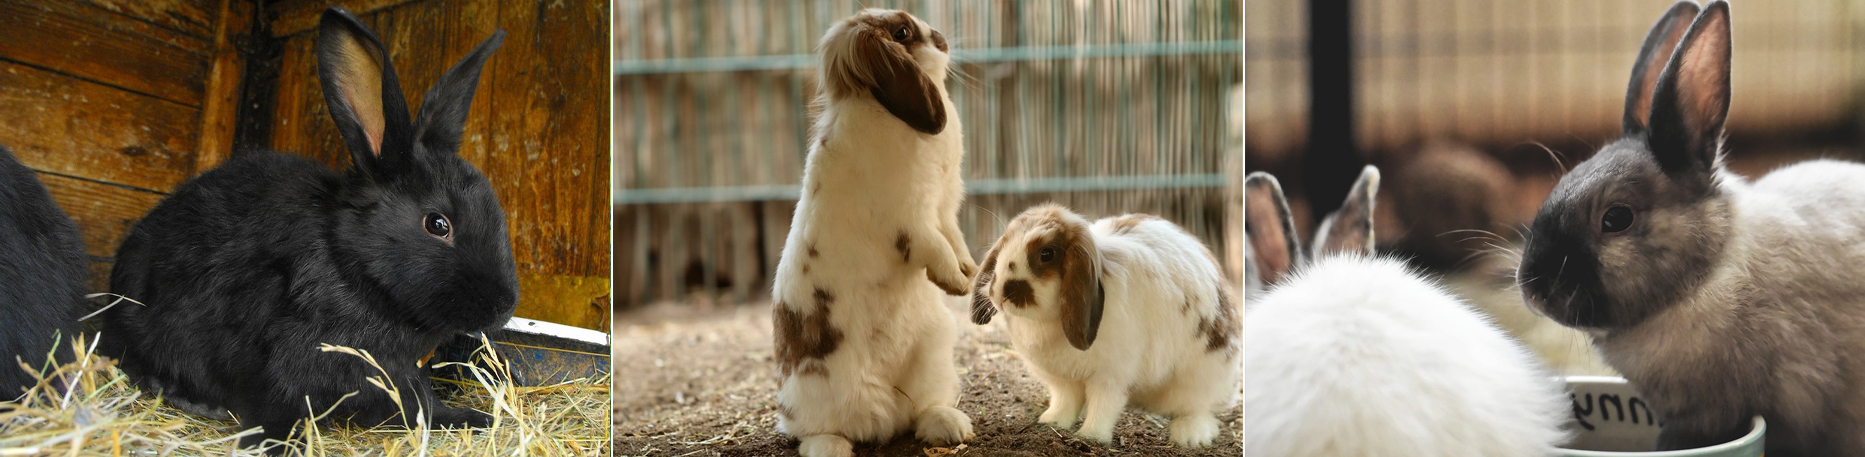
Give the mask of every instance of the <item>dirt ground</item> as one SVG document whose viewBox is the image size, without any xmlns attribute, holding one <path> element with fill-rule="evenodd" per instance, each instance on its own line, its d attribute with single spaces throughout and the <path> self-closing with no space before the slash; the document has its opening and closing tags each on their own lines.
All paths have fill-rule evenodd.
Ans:
<svg viewBox="0 0 1865 457">
<path fill-rule="evenodd" d="M 615 367 L 614 448 L 617 456 L 795 456 L 797 441 L 775 432 L 777 371 L 773 358 L 769 307 L 764 303 L 716 307 L 659 305 L 617 315 L 614 335 Z M 1031 376 L 1011 348 L 1001 318 L 986 327 L 963 322 L 956 355 L 963 387 L 958 408 L 972 416 L 976 438 L 960 446 L 941 448 L 921 444 L 908 433 L 888 443 L 856 443 L 857 456 L 1181 456 L 1208 457 L 1241 455 L 1242 402 L 1220 418 L 1224 432 L 1214 446 L 1190 451 L 1169 446 L 1164 418 L 1129 410 L 1118 425 L 1114 444 L 1105 447 L 1035 421 L 1047 404 L 1047 390 Z M 949 304 L 956 312 L 964 302 L 953 297 Z"/>
</svg>

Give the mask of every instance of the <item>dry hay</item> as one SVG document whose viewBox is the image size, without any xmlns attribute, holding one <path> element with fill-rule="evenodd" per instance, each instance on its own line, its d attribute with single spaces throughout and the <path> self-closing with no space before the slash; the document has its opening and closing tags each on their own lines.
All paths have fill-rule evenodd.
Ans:
<svg viewBox="0 0 1865 457">
<path fill-rule="evenodd" d="M 444 404 L 493 412 L 496 420 L 490 428 L 467 430 L 427 430 L 424 420 L 414 429 L 382 428 L 372 429 L 344 424 L 302 424 L 288 442 L 268 441 L 263 449 L 279 448 L 305 456 L 471 456 L 512 455 L 567 456 L 607 455 L 609 447 L 609 376 L 541 387 L 517 387 L 501 380 L 509 379 L 507 362 L 485 347 L 478 357 L 488 368 L 469 366 L 474 382 L 435 380 L 459 387 L 453 395 L 442 391 Z M 235 422 L 212 420 L 188 414 L 133 386 L 112 360 L 94 354 L 95 346 L 79 343 L 73 363 L 44 369 L 20 365 L 38 374 L 41 381 L 17 401 L 0 401 L 0 456 L 27 455 L 90 456 L 149 455 L 260 455 L 262 449 L 239 449 L 237 441 L 258 430 L 239 430 Z M 380 368 L 366 351 L 326 345 L 323 350 L 360 357 Z M 376 376 L 368 382 L 390 392 L 397 388 Z"/>
</svg>

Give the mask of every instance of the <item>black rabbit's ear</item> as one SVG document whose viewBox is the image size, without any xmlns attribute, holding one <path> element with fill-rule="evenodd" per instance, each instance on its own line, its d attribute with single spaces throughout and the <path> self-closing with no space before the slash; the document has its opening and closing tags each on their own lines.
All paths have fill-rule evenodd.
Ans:
<svg viewBox="0 0 1865 457">
<path fill-rule="evenodd" d="M 1730 102 L 1731 27 L 1729 20 L 1729 5 L 1721 0 L 1708 5 L 1689 28 L 1656 84 L 1653 97 L 1649 139 L 1651 150 L 1662 169 L 1674 175 L 1681 173 L 1706 179 L 1712 175 Z"/>
<path fill-rule="evenodd" d="M 500 30 L 481 43 L 464 58 L 452 67 L 428 90 L 415 122 L 415 138 L 430 151 L 457 153 L 463 128 L 468 116 L 480 74 L 485 62 L 502 43 L 505 32 Z"/>
<path fill-rule="evenodd" d="M 1373 228 L 1376 194 L 1380 179 L 1380 173 L 1376 167 L 1368 165 L 1356 181 L 1341 207 L 1325 219 L 1317 231 L 1312 254 L 1317 257 L 1328 254 L 1369 254 L 1373 252 L 1375 234 Z"/>
<path fill-rule="evenodd" d="M 1681 39 L 1700 9 L 1695 2 L 1684 0 L 1675 4 L 1660 17 L 1648 33 L 1634 64 L 1627 92 L 1622 123 L 1623 131 L 1629 135 L 1646 131 L 1651 110 L 1653 90 L 1657 80 Z"/>
<path fill-rule="evenodd" d="M 351 13 L 339 7 L 331 7 L 322 15 L 316 46 L 321 86 L 332 118 L 350 150 L 355 166 L 377 178 L 399 171 L 410 146 L 409 113 L 387 52 L 378 38 Z"/>
<path fill-rule="evenodd" d="M 1256 172 L 1246 177 L 1244 210 L 1246 237 L 1258 268 L 1259 280 L 1265 286 L 1277 285 L 1291 269 L 1302 263 L 1299 239 L 1294 227 L 1292 214 L 1276 178 L 1268 173 Z"/>
</svg>

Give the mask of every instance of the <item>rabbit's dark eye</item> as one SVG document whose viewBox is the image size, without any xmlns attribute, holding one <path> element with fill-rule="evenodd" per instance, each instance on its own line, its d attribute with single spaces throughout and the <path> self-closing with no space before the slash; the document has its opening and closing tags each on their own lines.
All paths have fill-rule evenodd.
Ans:
<svg viewBox="0 0 1865 457">
<path fill-rule="evenodd" d="M 910 29 L 906 26 L 902 26 L 894 31 L 893 38 L 897 41 L 904 41 L 908 39 L 910 35 Z"/>
<path fill-rule="evenodd" d="M 430 235 L 447 240 L 451 239 L 452 228 L 449 219 L 444 215 L 437 213 L 428 213 L 425 217 L 424 224 L 424 228 Z"/>
<path fill-rule="evenodd" d="M 1607 210 L 1601 220 L 1601 231 L 1607 233 L 1623 231 L 1631 225 L 1634 219 L 1632 209 L 1622 206 L 1616 206 Z"/>
<path fill-rule="evenodd" d="M 1040 262 L 1045 263 L 1051 262 L 1054 259 L 1056 252 L 1055 248 L 1051 247 L 1044 247 L 1039 250 L 1038 257 Z"/>
</svg>

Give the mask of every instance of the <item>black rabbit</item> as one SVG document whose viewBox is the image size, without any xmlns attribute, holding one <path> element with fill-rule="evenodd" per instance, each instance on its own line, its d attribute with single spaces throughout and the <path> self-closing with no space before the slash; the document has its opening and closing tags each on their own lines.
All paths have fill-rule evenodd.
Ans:
<svg viewBox="0 0 1865 457">
<path fill-rule="evenodd" d="M 13 400 L 36 383 L 35 378 L 18 364 L 24 362 L 36 370 L 42 367 L 48 353 L 55 354 L 60 363 L 69 362 L 71 337 L 78 336 L 85 277 L 88 272 L 80 232 L 74 223 L 52 200 L 49 193 L 29 169 L 17 160 L 8 149 L 0 146 L 0 401 Z M 53 345 L 61 340 L 65 341 L 53 352 Z"/>
<path fill-rule="evenodd" d="M 100 351 L 116 358 L 133 380 L 188 411 L 207 416 L 234 416 L 242 427 L 262 426 L 263 433 L 245 438 L 243 445 L 287 437 L 297 421 L 325 411 L 347 394 L 330 417 L 361 425 L 413 426 L 420 415 L 436 427 L 489 426 L 492 416 L 472 409 L 442 407 L 418 359 L 457 334 L 500 327 L 509 319 L 519 297 L 514 264 L 501 205 L 486 178 L 456 153 L 481 68 L 504 38 L 498 31 L 440 77 L 412 121 L 388 55 L 378 38 L 348 11 L 332 7 L 322 15 L 316 49 L 325 101 L 354 161 L 342 176 L 309 159 L 268 151 L 244 152 L 182 185 L 136 225 L 119 250 L 111 281 L 112 292 L 140 301 L 144 306 L 119 305 L 106 312 Z M 357 356 L 319 351 L 324 343 L 369 351 L 400 392 L 400 404 L 365 379 L 384 374 Z"/>
</svg>

